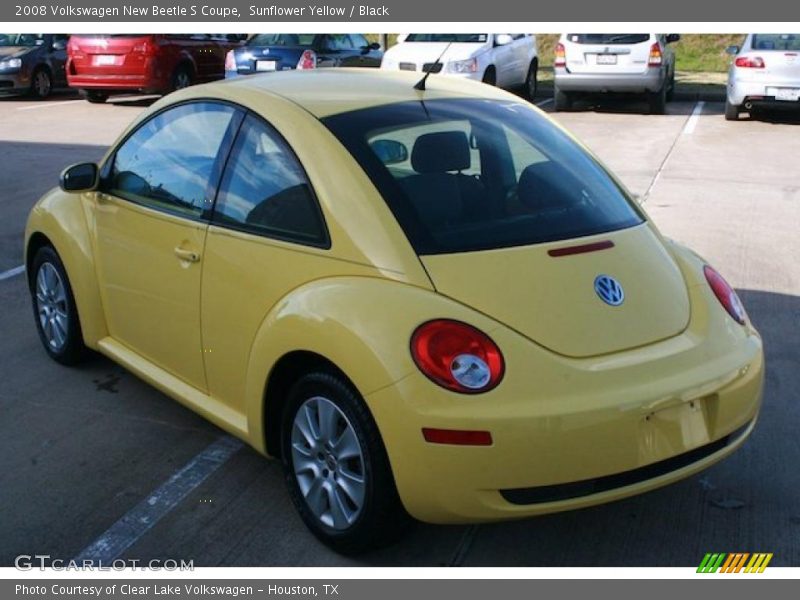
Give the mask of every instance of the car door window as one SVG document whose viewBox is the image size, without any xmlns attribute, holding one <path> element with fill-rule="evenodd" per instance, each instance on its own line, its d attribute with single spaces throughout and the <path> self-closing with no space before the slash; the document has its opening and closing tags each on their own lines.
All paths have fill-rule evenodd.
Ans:
<svg viewBox="0 0 800 600">
<path fill-rule="evenodd" d="M 209 186 L 220 146 L 236 110 L 227 105 L 203 102 L 185 104 L 159 114 L 140 127 L 117 150 L 107 184 L 103 187 L 112 194 L 149 207 L 198 218 L 204 211 Z"/>
<path fill-rule="evenodd" d="M 264 236 L 316 246 L 327 246 L 327 235 L 320 209 L 304 170 L 286 142 L 270 126 L 250 114 L 244 121 L 235 141 L 221 184 L 212 219 L 217 224 Z"/>
</svg>

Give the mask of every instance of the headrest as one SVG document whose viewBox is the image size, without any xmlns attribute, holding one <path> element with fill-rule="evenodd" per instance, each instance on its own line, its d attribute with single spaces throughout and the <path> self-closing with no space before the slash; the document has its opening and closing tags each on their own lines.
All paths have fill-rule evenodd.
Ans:
<svg viewBox="0 0 800 600">
<path fill-rule="evenodd" d="M 576 200 L 576 196 L 580 194 L 581 185 L 569 170 L 553 161 L 544 161 L 528 165 L 520 175 L 517 194 L 520 202 L 530 208 L 542 210 L 567 207 Z"/>
<path fill-rule="evenodd" d="M 418 173 L 442 173 L 450 171 L 460 171 L 469 168 L 471 164 L 470 147 L 466 133 L 462 131 L 450 131 L 425 134 L 417 138 L 412 151 L 411 160 L 412 168 Z"/>
</svg>

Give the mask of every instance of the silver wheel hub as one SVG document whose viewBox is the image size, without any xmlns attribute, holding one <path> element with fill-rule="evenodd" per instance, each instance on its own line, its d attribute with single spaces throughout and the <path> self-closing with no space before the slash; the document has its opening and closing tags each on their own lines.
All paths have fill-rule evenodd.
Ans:
<svg viewBox="0 0 800 600">
<path fill-rule="evenodd" d="M 66 343 L 68 332 L 68 319 L 66 294 L 64 284 L 56 268 L 50 263 L 43 263 L 39 269 L 36 279 L 36 304 L 39 321 L 46 342 L 53 351 L 60 351 Z"/>
<path fill-rule="evenodd" d="M 315 396 L 304 402 L 295 415 L 291 435 L 292 465 L 300 491 L 308 507 L 320 522 L 333 529 L 342 530 L 351 526 L 361 514 L 365 498 L 366 483 L 363 453 L 354 429 L 344 413 L 331 401 L 321 396 Z"/>
</svg>

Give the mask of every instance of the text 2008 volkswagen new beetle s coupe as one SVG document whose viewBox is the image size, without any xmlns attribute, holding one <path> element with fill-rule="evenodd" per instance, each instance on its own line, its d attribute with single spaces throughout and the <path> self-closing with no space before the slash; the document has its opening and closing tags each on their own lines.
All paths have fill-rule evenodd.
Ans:
<svg viewBox="0 0 800 600">
<path fill-rule="evenodd" d="M 664 238 L 619 183 L 590 153 L 538 110 L 512 95 L 481 84 L 431 76 L 421 91 L 414 75 L 342 71 L 279 74 L 192 87 L 159 100 L 130 127 L 100 163 L 71 166 L 62 175 L 61 188 L 46 194 L 33 209 L 26 232 L 27 269 L 39 334 L 52 359 L 75 364 L 88 347 L 101 352 L 260 451 L 282 460 L 291 497 L 310 530 L 338 551 L 355 552 L 387 541 L 401 533 L 408 515 L 427 522 L 452 523 L 514 518 L 583 507 L 647 491 L 700 471 L 738 449 L 754 426 L 761 400 L 764 367 L 761 341 L 731 286 L 696 254 Z"/>
</svg>

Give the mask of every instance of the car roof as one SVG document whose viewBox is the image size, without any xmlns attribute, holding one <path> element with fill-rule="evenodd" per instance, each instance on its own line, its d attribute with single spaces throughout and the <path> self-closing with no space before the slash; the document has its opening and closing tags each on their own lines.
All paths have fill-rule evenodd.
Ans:
<svg viewBox="0 0 800 600">
<path fill-rule="evenodd" d="M 252 98 L 252 92 L 262 93 L 266 96 L 280 96 L 300 106 L 318 118 L 386 104 L 429 99 L 463 97 L 494 99 L 520 99 L 499 89 L 477 82 L 433 74 L 427 78 L 425 92 L 414 89 L 414 85 L 422 78 L 422 72 L 409 73 L 360 68 L 337 68 L 308 71 L 288 71 L 249 76 L 243 76 L 214 83 L 191 87 L 184 91 L 193 90 L 192 94 L 181 94 L 184 98 L 188 95 L 207 98 L 215 88 L 226 97 L 235 96 L 237 88 Z"/>
</svg>

